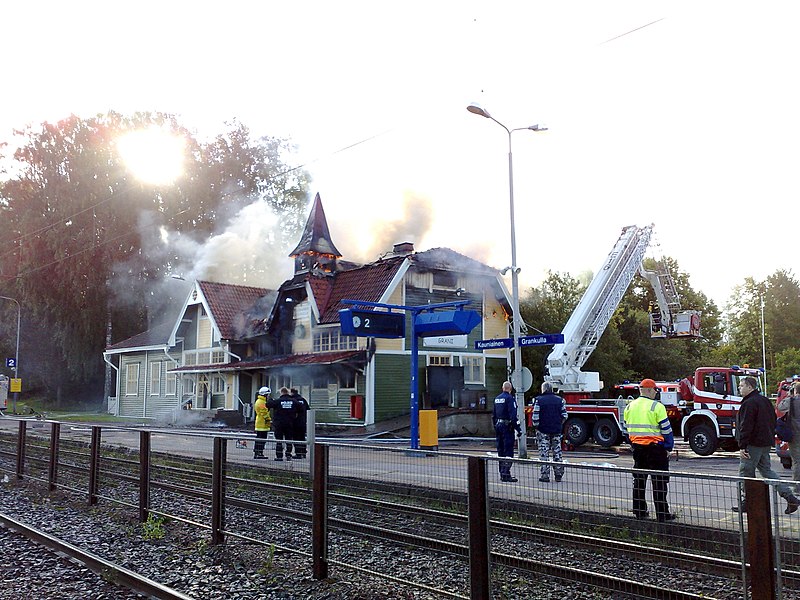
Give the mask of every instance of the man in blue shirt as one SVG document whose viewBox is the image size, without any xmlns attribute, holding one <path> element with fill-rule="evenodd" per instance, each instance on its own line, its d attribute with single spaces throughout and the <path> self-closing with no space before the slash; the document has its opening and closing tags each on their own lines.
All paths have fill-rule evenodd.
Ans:
<svg viewBox="0 0 800 600">
<path fill-rule="evenodd" d="M 507 381 L 502 384 L 502 392 L 494 399 L 493 418 L 496 434 L 497 453 L 499 458 L 499 471 L 502 482 L 518 482 L 517 478 L 511 476 L 511 461 L 501 459 L 505 457 L 514 457 L 514 430 L 521 434 L 521 428 L 517 416 L 517 406 L 515 398 L 512 392 L 512 384 Z"/>
<path fill-rule="evenodd" d="M 542 395 L 535 397 L 532 419 L 532 424 L 537 430 L 536 434 L 540 460 L 549 461 L 552 453 L 552 461 L 562 463 L 562 431 L 563 425 L 567 419 L 567 414 L 565 400 L 552 392 L 552 385 L 548 382 L 544 382 L 541 387 Z M 543 462 L 540 467 L 539 482 L 550 482 L 550 466 L 548 462 Z M 561 482 L 564 472 L 564 466 L 558 465 L 553 468 L 556 483 Z"/>
</svg>

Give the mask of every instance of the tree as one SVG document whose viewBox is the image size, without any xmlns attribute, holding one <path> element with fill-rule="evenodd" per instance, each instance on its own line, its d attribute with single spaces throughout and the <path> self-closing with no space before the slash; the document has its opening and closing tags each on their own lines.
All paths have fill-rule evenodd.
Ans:
<svg viewBox="0 0 800 600">
<path fill-rule="evenodd" d="M 29 390 L 38 383 L 49 396 L 101 397 L 103 374 L 102 356 L 109 322 L 114 324 L 113 341 L 124 339 L 164 319 L 153 302 L 155 286 L 161 285 L 170 273 L 195 262 L 194 251 L 218 235 L 242 208 L 258 202 L 273 208 L 280 218 L 274 228 L 278 235 L 255 235 L 254 249 L 269 255 L 271 246 L 285 255 L 289 248 L 283 232 L 296 236 L 302 221 L 308 177 L 302 170 L 289 168 L 281 157 L 292 149 L 287 141 L 274 138 L 251 139 L 249 129 L 236 122 L 209 143 L 201 143 L 171 115 L 140 112 L 128 117 L 112 112 L 85 120 L 73 115 L 57 123 L 46 123 L 17 132 L 24 141 L 14 155 L 13 175 L 0 182 L 0 204 L 9 242 L 0 254 L 0 294 L 17 298 L 23 304 L 25 341 L 20 357 L 31 357 L 26 366 Z M 184 139 L 186 149 L 185 176 L 173 185 L 152 186 L 131 178 L 115 143 L 123 133 L 156 126 Z M 162 243 L 171 235 L 181 243 Z"/>
</svg>

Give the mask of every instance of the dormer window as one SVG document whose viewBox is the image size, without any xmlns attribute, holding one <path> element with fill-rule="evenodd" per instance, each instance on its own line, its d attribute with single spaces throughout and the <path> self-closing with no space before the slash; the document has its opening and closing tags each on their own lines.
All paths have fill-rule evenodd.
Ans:
<svg viewBox="0 0 800 600">
<path fill-rule="evenodd" d="M 435 271 L 433 274 L 433 286 L 439 288 L 453 289 L 457 288 L 458 278 L 457 273 L 445 271 Z"/>
</svg>

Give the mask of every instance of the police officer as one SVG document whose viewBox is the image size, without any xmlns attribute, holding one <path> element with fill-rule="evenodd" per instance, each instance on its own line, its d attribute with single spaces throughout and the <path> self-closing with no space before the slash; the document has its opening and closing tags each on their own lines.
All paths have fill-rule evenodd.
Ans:
<svg viewBox="0 0 800 600">
<path fill-rule="evenodd" d="M 640 396 L 629 404 L 624 411 L 623 432 L 631 443 L 635 469 L 662 471 L 669 471 L 669 454 L 674 446 L 673 432 L 664 406 L 656 399 L 657 389 L 655 380 L 647 378 L 640 383 Z M 652 474 L 652 494 L 658 522 L 673 521 L 677 516 L 669 512 L 667 497 L 669 476 Z M 648 515 L 645 492 L 648 473 L 634 473 L 633 498 L 633 512 L 636 519 L 645 519 Z"/>
<path fill-rule="evenodd" d="M 532 424 L 536 429 L 537 444 L 539 449 L 539 456 L 541 461 L 539 482 L 550 482 L 550 466 L 549 462 L 551 453 L 553 462 L 562 463 L 562 428 L 567 419 L 567 414 L 565 400 L 553 392 L 552 385 L 548 382 L 543 382 L 541 388 L 542 394 L 535 398 L 532 419 Z M 553 469 L 556 482 L 561 482 L 565 469 L 563 465 L 555 465 Z"/>
<path fill-rule="evenodd" d="M 256 400 L 254 404 L 254 411 L 256 415 L 255 425 L 256 437 L 257 439 L 254 446 L 254 459 L 265 459 L 263 451 L 266 439 L 271 426 L 271 420 L 269 410 L 267 407 L 267 400 L 271 392 L 269 387 L 263 386 L 258 391 Z"/>
<path fill-rule="evenodd" d="M 281 387 L 279 391 L 280 395 L 277 399 L 272 399 L 268 401 L 267 406 L 273 410 L 273 431 L 276 440 L 294 440 L 294 428 L 298 410 L 298 403 L 290 394 L 289 388 Z M 276 461 L 283 461 L 283 443 L 280 441 L 276 441 Z M 292 459 L 292 443 L 286 442 L 286 460 Z"/>
<path fill-rule="evenodd" d="M 496 434 L 497 455 L 501 458 L 498 463 L 501 482 L 518 482 L 517 478 L 511 476 L 511 461 L 502 459 L 504 457 L 514 457 L 514 430 L 521 434 L 521 428 L 517 416 L 517 406 L 515 398 L 512 392 L 512 384 L 508 380 L 502 384 L 502 392 L 494 399 L 493 418 Z"/>
<path fill-rule="evenodd" d="M 307 420 L 307 413 L 310 408 L 308 401 L 302 396 L 296 388 L 290 388 L 290 394 L 297 403 L 297 415 L 294 428 L 293 438 L 299 442 L 303 442 L 306 440 Z M 306 458 L 306 444 L 296 442 L 295 447 L 295 457 L 301 459 Z"/>
</svg>

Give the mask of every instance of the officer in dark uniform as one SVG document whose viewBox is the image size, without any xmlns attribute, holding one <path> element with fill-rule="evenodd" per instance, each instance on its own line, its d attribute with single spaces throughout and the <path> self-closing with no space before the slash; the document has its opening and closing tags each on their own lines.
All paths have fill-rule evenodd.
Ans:
<svg viewBox="0 0 800 600">
<path fill-rule="evenodd" d="M 497 455 L 501 458 L 498 462 L 501 481 L 506 482 L 518 482 L 517 478 L 511 476 L 511 461 L 502 459 L 504 457 L 514 457 L 514 430 L 521 434 L 521 427 L 517 417 L 517 407 L 516 400 L 512 392 L 512 384 L 506 380 L 502 387 L 502 392 L 494 399 L 493 416 L 493 421 L 496 433 Z"/>
<path fill-rule="evenodd" d="M 283 461 L 283 444 L 280 440 L 294 440 L 294 429 L 298 411 L 298 402 L 291 396 L 288 388 L 284 387 L 279 389 L 280 397 L 269 399 L 267 405 L 273 412 L 272 428 L 276 441 L 276 461 Z M 292 459 L 292 442 L 286 442 L 286 460 Z"/>
<path fill-rule="evenodd" d="M 310 408 L 308 401 L 300 395 L 296 388 L 290 388 L 290 394 L 297 403 L 297 415 L 295 423 L 293 438 L 298 442 L 304 442 L 306 439 L 307 425 L 307 413 Z M 295 458 L 303 459 L 306 458 L 306 452 L 307 448 L 306 444 L 300 443 L 295 443 Z"/>
</svg>

